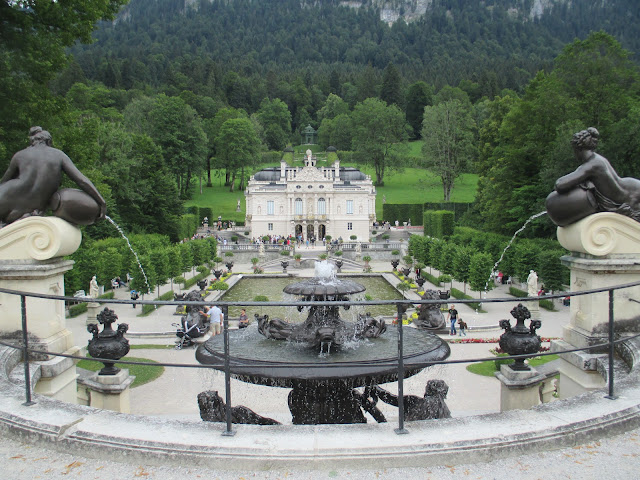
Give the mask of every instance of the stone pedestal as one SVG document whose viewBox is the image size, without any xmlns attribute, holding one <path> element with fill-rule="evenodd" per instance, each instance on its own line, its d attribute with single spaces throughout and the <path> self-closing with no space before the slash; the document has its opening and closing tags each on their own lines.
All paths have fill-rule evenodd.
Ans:
<svg viewBox="0 0 640 480">
<path fill-rule="evenodd" d="M 100 311 L 100 304 L 96 302 L 89 302 L 87 305 L 87 310 L 86 325 L 92 324 L 90 323 L 96 324 L 98 323 L 97 316 L 97 315 Z"/>
<path fill-rule="evenodd" d="M 78 403 L 102 409 L 106 409 L 123 413 L 130 413 L 130 386 L 136 377 L 129 375 L 129 369 L 122 369 L 115 375 L 99 375 L 97 372 L 86 378 L 79 380 L 78 397 Z"/>
<path fill-rule="evenodd" d="M 531 319 L 538 320 L 540 319 L 540 310 L 539 301 L 533 301 L 529 302 L 526 302 L 526 306 L 529 311 L 531 315 Z"/>
<path fill-rule="evenodd" d="M 533 368 L 527 371 L 516 371 L 511 369 L 509 365 L 501 365 L 500 370 L 494 374 L 501 381 L 501 411 L 521 409 L 529 409 L 542 403 L 540 385 L 546 380 L 546 376 L 539 373 Z"/>
<path fill-rule="evenodd" d="M 569 256 L 562 257 L 562 261 L 571 271 L 570 291 L 577 291 L 594 289 L 634 282 L 640 280 L 640 223 L 621 215 L 610 213 L 597 213 L 569 226 L 558 228 L 558 239 L 563 246 L 573 253 Z M 554 351 L 597 345 L 608 341 L 609 293 L 604 292 L 590 295 L 571 296 L 570 323 L 563 330 L 563 340 L 553 341 L 550 348 Z M 597 371 L 596 358 L 606 351 L 591 350 L 586 352 L 579 352 L 561 355 L 559 393 L 560 398 L 566 398 L 605 386 L 605 381 Z M 637 330 L 640 311 L 640 287 L 615 290 L 613 312 L 616 330 L 626 329 L 632 331 Z"/>
<path fill-rule="evenodd" d="M 0 287 L 13 290 L 52 295 L 64 295 L 64 273 L 72 268 L 74 262 L 61 258 L 74 252 L 80 244 L 81 238 L 80 230 L 63 220 L 53 217 L 28 217 L 0 229 Z M 72 334 L 66 327 L 64 301 L 26 297 L 26 315 L 31 347 L 38 350 L 75 355 L 81 350 L 74 344 Z M 38 359 L 42 365 L 42 376 L 35 388 L 36 392 L 64 401 L 76 403 L 76 375 L 74 362 L 66 358 L 45 355 Z M 0 293 L 0 334 L 10 334 L 20 331 L 22 326 L 21 296 L 4 293 Z"/>
</svg>

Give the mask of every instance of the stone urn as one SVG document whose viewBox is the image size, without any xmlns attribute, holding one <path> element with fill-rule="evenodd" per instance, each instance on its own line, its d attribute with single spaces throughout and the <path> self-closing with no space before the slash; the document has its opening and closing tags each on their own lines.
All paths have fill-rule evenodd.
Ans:
<svg viewBox="0 0 640 480">
<path fill-rule="evenodd" d="M 339 273 L 341 272 L 341 268 L 343 265 L 343 261 L 341 260 L 337 260 L 336 259 L 335 264 L 337 268 L 337 272 Z"/>
<path fill-rule="evenodd" d="M 222 274 L 223 273 L 222 270 L 217 270 L 217 269 L 213 271 L 214 275 L 216 279 L 216 281 L 219 281 Z"/>
<path fill-rule="evenodd" d="M 289 264 L 289 262 L 285 260 L 281 261 L 281 263 L 283 271 L 283 273 L 286 273 L 286 270 Z"/>
<path fill-rule="evenodd" d="M 411 271 L 411 269 L 407 268 L 403 268 L 402 271 L 404 276 L 407 277 L 408 277 Z"/>
<path fill-rule="evenodd" d="M 226 266 L 229 273 L 231 273 L 232 269 L 234 265 L 234 263 L 233 262 L 229 262 L 224 265 Z"/>
<path fill-rule="evenodd" d="M 392 260 L 391 263 L 394 272 L 397 271 L 397 268 L 400 262 L 398 261 L 400 260 Z"/>
<path fill-rule="evenodd" d="M 531 314 L 527 308 L 521 304 L 519 304 L 511 310 L 511 314 L 516 320 L 516 325 L 512 328 L 509 320 L 501 320 L 499 323 L 501 328 L 505 330 L 499 340 L 499 345 L 503 351 L 511 355 L 519 355 L 532 354 L 538 352 L 541 346 L 541 339 L 535 332 L 541 325 L 540 320 L 531 320 L 529 327 L 526 327 L 524 323 L 526 319 L 531 319 Z M 525 359 L 516 359 L 514 364 L 508 365 L 512 370 L 519 371 L 526 371 L 531 370 L 529 366 L 525 364 Z"/>
<path fill-rule="evenodd" d="M 418 286 L 420 290 L 421 289 L 425 282 L 425 279 L 421 276 L 417 276 L 415 282 Z"/>
<path fill-rule="evenodd" d="M 121 370 L 115 366 L 115 361 L 120 359 L 128 353 L 130 349 L 128 340 L 124 337 L 124 333 L 128 330 L 128 326 L 125 322 L 118 325 L 117 330 L 113 330 L 112 325 L 118 318 L 114 311 L 106 308 L 97 315 L 98 322 L 103 325 L 103 331 L 99 332 L 98 324 L 93 323 L 88 325 L 87 330 L 93 334 L 93 338 L 89 340 L 87 349 L 90 356 L 96 358 L 112 360 L 112 361 L 101 360 L 106 367 L 99 371 L 99 375 L 115 375 Z"/>
<path fill-rule="evenodd" d="M 202 279 L 197 282 L 198 287 L 200 288 L 200 291 L 204 291 L 206 287 L 208 282 L 206 279 Z"/>
</svg>

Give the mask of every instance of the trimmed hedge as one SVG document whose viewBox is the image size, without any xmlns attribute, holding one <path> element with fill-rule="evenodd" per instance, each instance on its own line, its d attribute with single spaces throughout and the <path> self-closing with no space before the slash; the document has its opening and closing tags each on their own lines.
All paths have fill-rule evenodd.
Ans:
<svg viewBox="0 0 640 480">
<path fill-rule="evenodd" d="M 85 302 L 77 304 L 76 304 L 69 307 L 69 316 L 72 318 L 87 312 L 88 308 L 88 304 Z"/>
<path fill-rule="evenodd" d="M 154 300 L 162 301 L 166 301 L 173 300 L 174 298 L 174 294 L 173 290 L 171 290 L 161 295 L 157 298 Z M 140 316 L 144 316 L 147 315 L 156 309 L 156 305 L 152 305 L 146 304 L 142 306 L 142 312 Z"/>
<path fill-rule="evenodd" d="M 472 297 L 455 288 L 451 288 L 450 292 L 453 297 L 457 299 L 472 299 L 475 297 Z M 484 312 L 481 308 L 481 302 L 472 302 L 470 303 L 464 304 L 468 306 L 471 308 L 480 312 Z"/>
<path fill-rule="evenodd" d="M 88 302 L 83 302 L 69 306 L 69 317 L 72 318 L 87 312 L 88 308 Z M 98 297 L 98 299 L 114 299 L 114 291 L 110 291 Z"/>
<path fill-rule="evenodd" d="M 212 283 L 209 287 L 210 290 L 227 290 L 230 286 L 225 282 L 221 280 Z"/>
<path fill-rule="evenodd" d="M 187 214 L 181 216 L 179 220 L 179 233 L 181 238 L 191 238 L 196 232 L 199 225 L 199 222 L 197 214 Z"/>
<path fill-rule="evenodd" d="M 423 211 L 432 210 L 436 210 L 434 211 L 443 210 L 452 211 L 454 214 L 454 218 L 456 222 L 473 207 L 473 203 L 444 202 L 439 203 L 428 202 L 423 204 Z"/>
<path fill-rule="evenodd" d="M 451 211 L 443 210 L 437 211 L 429 210 L 424 212 L 423 217 L 424 235 L 439 238 L 444 238 L 454 234 L 454 213 Z"/>
<path fill-rule="evenodd" d="M 434 285 L 438 287 L 442 286 L 438 278 L 427 272 L 423 271 L 421 271 L 421 276 Z"/>
<path fill-rule="evenodd" d="M 206 271 L 203 271 L 190 279 L 186 280 L 185 285 L 185 289 L 189 288 L 194 285 L 199 281 L 206 277 L 211 273 L 209 269 L 206 269 Z"/>
<path fill-rule="evenodd" d="M 516 287 L 510 286 L 509 289 L 509 294 L 516 297 L 521 298 L 528 297 L 528 293 Z M 552 301 L 548 299 L 540 299 L 539 302 L 540 307 L 550 311 L 555 311 L 555 307 Z"/>
<path fill-rule="evenodd" d="M 389 221 L 392 225 L 397 219 L 402 226 L 402 223 L 410 220 L 412 225 L 419 226 L 423 224 L 423 211 L 424 209 L 422 204 L 387 204 L 389 203 L 383 205 L 383 221 Z"/>
</svg>

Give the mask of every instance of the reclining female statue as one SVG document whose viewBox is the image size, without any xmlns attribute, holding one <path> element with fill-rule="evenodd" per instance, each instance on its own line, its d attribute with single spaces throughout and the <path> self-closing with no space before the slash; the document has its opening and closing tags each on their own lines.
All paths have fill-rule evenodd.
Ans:
<svg viewBox="0 0 640 480">
<path fill-rule="evenodd" d="M 574 171 L 556 180 L 555 189 L 547 198 L 546 203 L 547 212 L 552 221 L 559 226 L 567 226 L 597 212 L 610 212 L 622 214 L 640 222 L 640 180 L 629 177 L 619 177 L 607 159 L 595 152 L 598 143 L 599 133 L 595 128 L 591 127 L 585 130 L 574 134 L 571 141 L 576 158 L 583 163 Z"/>
<path fill-rule="evenodd" d="M 65 153 L 52 147 L 51 135 L 40 127 L 31 127 L 30 132 L 30 146 L 16 153 L 13 157 L 8 168 L 0 182 L 0 222 L 7 224 L 32 215 L 42 215 L 50 207 L 55 215 L 72 223 L 87 225 L 104 218 L 106 211 L 106 203 L 91 181 L 81 173 Z M 60 189 L 63 172 L 82 189 Z"/>
</svg>

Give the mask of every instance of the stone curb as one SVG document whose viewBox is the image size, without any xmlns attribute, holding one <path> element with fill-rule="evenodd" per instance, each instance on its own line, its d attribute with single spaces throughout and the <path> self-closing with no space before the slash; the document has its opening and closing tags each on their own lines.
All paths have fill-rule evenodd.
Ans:
<svg viewBox="0 0 640 480">
<path fill-rule="evenodd" d="M 224 470 L 242 470 L 343 468 L 402 467 L 483 462 L 495 459 L 573 446 L 640 427 L 640 392 L 638 368 L 616 383 L 616 400 L 606 399 L 604 391 L 595 391 L 572 398 L 541 405 L 530 410 L 429 421 L 405 423 L 408 435 L 395 435 L 396 424 L 325 425 L 309 426 L 268 426 L 234 425 L 236 436 L 222 436 L 224 424 L 165 419 L 158 417 L 124 414 L 60 402 L 36 395 L 36 405 L 24 406 L 24 386 L 11 382 L 4 366 L 0 366 L 0 430 L 27 443 L 40 443 L 66 453 L 73 452 L 87 457 L 104 458 L 106 447 L 115 461 L 170 465 L 201 465 Z M 3 362 L 13 363 L 18 352 L 0 352 Z"/>
</svg>

